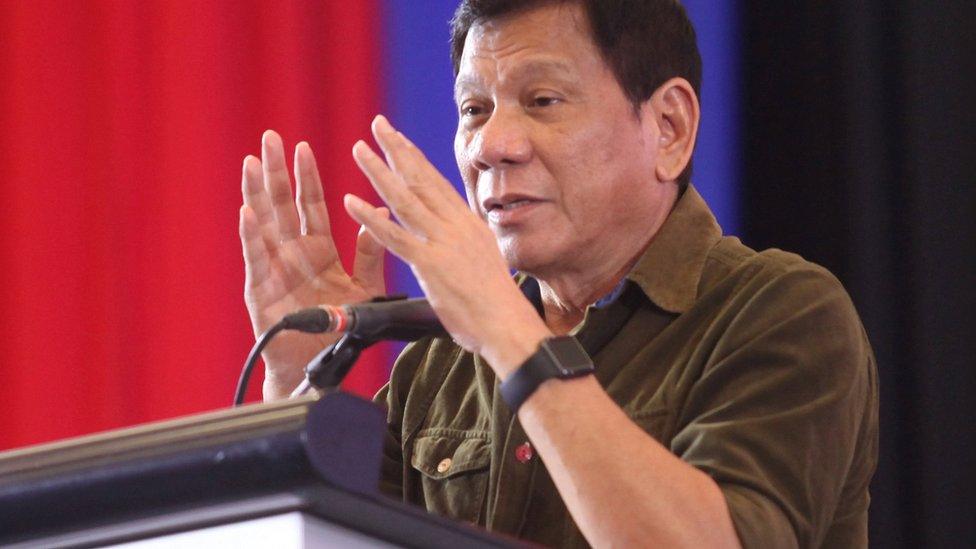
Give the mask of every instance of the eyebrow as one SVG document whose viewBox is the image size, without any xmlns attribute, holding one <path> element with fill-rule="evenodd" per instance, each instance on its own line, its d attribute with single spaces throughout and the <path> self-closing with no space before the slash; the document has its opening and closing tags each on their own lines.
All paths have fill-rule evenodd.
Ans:
<svg viewBox="0 0 976 549">
<path fill-rule="evenodd" d="M 510 73 L 510 79 L 517 80 L 553 76 L 572 84 L 578 83 L 578 78 L 570 65 L 564 62 L 556 60 L 537 60 L 519 66 Z M 454 96 L 456 101 L 461 90 L 468 87 L 480 88 L 483 84 L 480 78 L 470 74 L 464 74 L 456 77 L 454 88 Z"/>
<path fill-rule="evenodd" d="M 454 93 L 453 93 L 455 101 L 457 101 L 462 89 L 471 88 L 478 88 L 482 86 L 482 83 L 480 79 L 471 75 L 459 75 L 456 79 L 454 85 Z"/>
</svg>

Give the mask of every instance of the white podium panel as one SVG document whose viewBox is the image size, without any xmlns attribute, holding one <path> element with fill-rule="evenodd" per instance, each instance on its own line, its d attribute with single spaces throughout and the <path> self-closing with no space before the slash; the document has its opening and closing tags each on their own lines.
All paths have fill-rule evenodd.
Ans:
<svg viewBox="0 0 976 549">
<path fill-rule="evenodd" d="M 333 547 L 356 549 L 395 547 L 357 532 L 332 524 L 310 515 L 298 512 L 289 513 L 161 536 L 149 539 L 115 545 L 110 547 L 129 549 L 210 549 L 216 547 L 232 547 L 236 549 L 305 549 Z"/>
</svg>

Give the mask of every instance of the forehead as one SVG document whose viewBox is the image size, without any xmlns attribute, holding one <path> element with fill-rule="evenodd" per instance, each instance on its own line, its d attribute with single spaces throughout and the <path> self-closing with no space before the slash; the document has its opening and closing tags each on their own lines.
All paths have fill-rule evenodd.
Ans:
<svg viewBox="0 0 976 549">
<path fill-rule="evenodd" d="M 457 87 L 493 76 L 501 78 L 538 74 L 551 74 L 570 76 L 604 68 L 604 64 L 592 39 L 586 16 L 581 6 L 575 1 L 543 5 L 473 25 L 466 38 L 457 76 Z"/>
</svg>

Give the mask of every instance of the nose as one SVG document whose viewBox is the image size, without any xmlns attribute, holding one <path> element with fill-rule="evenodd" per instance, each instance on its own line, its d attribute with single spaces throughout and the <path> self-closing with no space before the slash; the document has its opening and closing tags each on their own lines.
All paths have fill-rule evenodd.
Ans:
<svg viewBox="0 0 976 549">
<path fill-rule="evenodd" d="M 502 168 L 508 165 L 517 165 L 528 161 L 532 153 L 532 148 L 525 122 L 518 113 L 496 108 L 489 117 L 476 131 L 470 143 L 472 150 L 471 158 L 475 167 L 481 171 L 485 171 Z"/>
</svg>

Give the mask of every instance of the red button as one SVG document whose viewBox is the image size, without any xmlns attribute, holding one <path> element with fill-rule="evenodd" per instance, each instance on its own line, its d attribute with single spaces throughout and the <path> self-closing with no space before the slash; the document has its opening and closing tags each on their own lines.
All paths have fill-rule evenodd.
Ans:
<svg viewBox="0 0 976 549">
<path fill-rule="evenodd" d="M 532 459 L 534 452 L 530 442 L 526 442 L 516 447 L 515 452 L 515 456 L 517 460 L 521 463 L 525 463 Z"/>
</svg>

